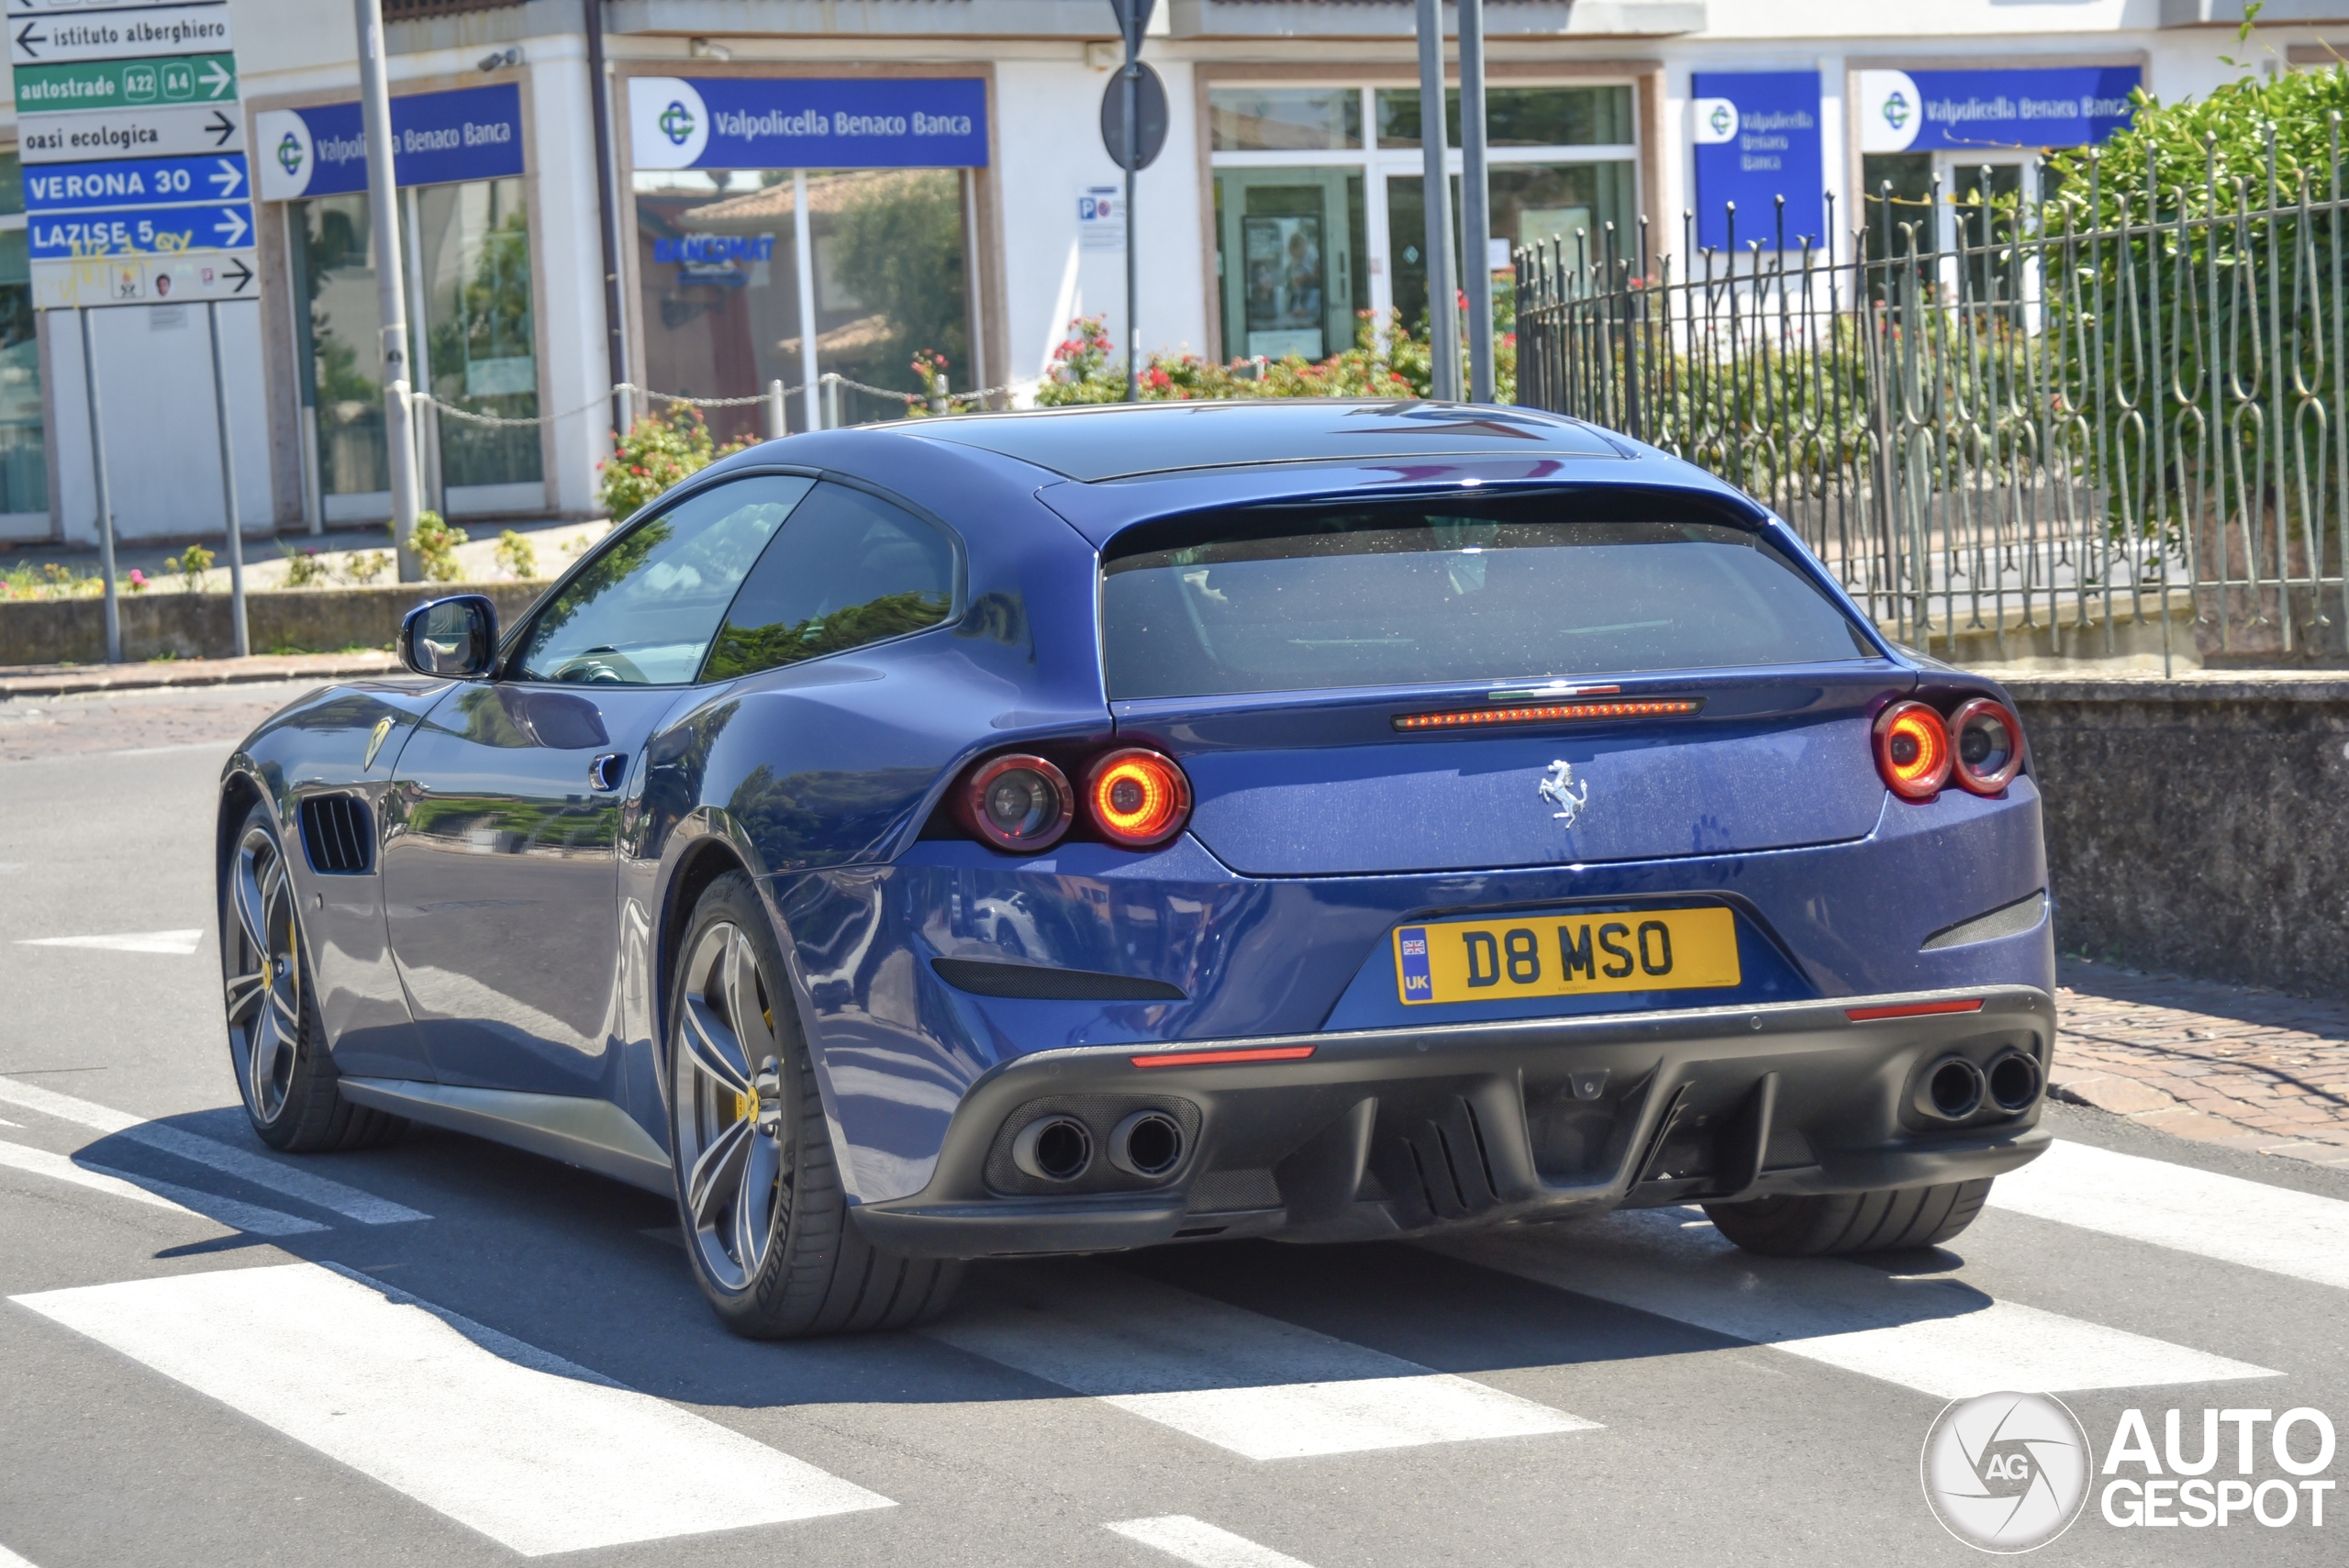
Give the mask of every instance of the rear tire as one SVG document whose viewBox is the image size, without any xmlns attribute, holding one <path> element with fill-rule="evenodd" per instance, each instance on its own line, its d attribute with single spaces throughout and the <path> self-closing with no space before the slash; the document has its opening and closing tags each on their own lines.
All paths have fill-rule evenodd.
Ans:
<svg viewBox="0 0 2349 1568">
<path fill-rule="evenodd" d="M 244 819 L 220 884 L 219 910 L 225 1002 L 232 1067 L 254 1132 L 268 1146 L 289 1153 L 355 1150 L 386 1142 L 405 1130 L 406 1119 L 342 1099 L 330 1054 L 284 847 L 265 804 L 256 803 Z"/>
<path fill-rule="evenodd" d="M 1742 1250 L 1771 1256 L 1826 1256 L 1935 1247 L 1962 1232 L 1979 1214 L 1992 1184 L 1987 1178 L 1966 1182 L 1842 1195 L 1784 1196 L 1702 1206 L 1719 1230 Z"/>
<path fill-rule="evenodd" d="M 909 1327 L 935 1318 L 949 1303 L 963 1271 L 960 1262 L 901 1256 L 873 1248 L 850 1217 L 811 1064 L 771 922 L 749 876 L 736 871 L 718 877 L 703 894 L 687 926 L 671 993 L 668 1040 L 673 1166 L 685 1249 L 697 1282 L 722 1323 L 744 1338 L 774 1339 Z"/>
</svg>

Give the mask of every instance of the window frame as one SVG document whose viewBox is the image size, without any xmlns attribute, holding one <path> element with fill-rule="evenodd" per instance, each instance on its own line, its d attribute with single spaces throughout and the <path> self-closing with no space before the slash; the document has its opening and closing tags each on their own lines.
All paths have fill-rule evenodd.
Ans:
<svg viewBox="0 0 2349 1568">
<path fill-rule="evenodd" d="M 967 613 L 967 549 L 960 533 L 930 509 L 882 486 L 841 472 L 803 464 L 761 462 L 699 473 L 652 501 L 578 559 L 501 638 L 497 659 L 487 678 L 490 682 L 569 690 L 580 689 L 573 684 L 526 676 L 519 668 L 520 658 L 541 616 L 576 578 L 636 528 L 662 514 L 724 484 L 761 476 L 796 477 L 857 489 L 902 510 L 940 531 L 953 556 L 952 596 L 946 616 L 934 625 L 814 657 L 779 669 L 794 670 L 955 627 Z M 724 679 L 705 679 L 709 650 L 706 645 L 694 679 L 683 682 L 651 682 L 629 685 L 628 690 L 695 690 L 722 686 L 776 673 L 773 669 Z M 726 604 L 710 633 L 713 646 L 758 562 L 790 523 L 787 514 Z"/>
</svg>

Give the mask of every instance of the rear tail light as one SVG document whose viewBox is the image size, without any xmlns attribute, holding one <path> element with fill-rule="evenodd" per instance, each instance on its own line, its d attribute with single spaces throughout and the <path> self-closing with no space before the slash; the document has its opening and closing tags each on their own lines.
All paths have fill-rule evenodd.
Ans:
<svg viewBox="0 0 2349 1568">
<path fill-rule="evenodd" d="M 1016 852 L 1033 852 L 1046 849 L 1064 835 L 1074 816 L 1074 795 L 1065 775 L 1051 762 L 1039 756 L 1014 753 L 990 759 L 973 770 L 957 801 L 957 813 L 967 828 L 989 844 Z"/>
<path fill-rule="evenodd" d="M 1891 704 L 1877 718 L 1874 731 L 1876 759 L 1881 776 L 1893 793 L 1911 801 L 1930 800 L 1947 784 L 1952 769 L 1951 730 L 1940 713 L 1925 703 L 1910 700 Z"/>
<path fill-rule="evenodd" d="M 1958 784 L 1976 795 L 1994 795 L 2003 791 L 2021 770 L 2022 751 L 2019 722 L 2007 707 L 1989 698 L 1976 698 L 1961 706 L 1948 721 L 1954 756 L 1953 773 Z"/>
<path fill-rule="evenodd" d="M 1129 749 L 1109 753 L 1095 762 L 1088 775 L 1086 796 L 1088 810 L 1103 835 L 1113 843 L 1134 848 L 1156 846 L 1182 829 L 1191 807 L 1191 792 L 1186 776 L 1172 759 L 1148 749 Z"/>
</svg>

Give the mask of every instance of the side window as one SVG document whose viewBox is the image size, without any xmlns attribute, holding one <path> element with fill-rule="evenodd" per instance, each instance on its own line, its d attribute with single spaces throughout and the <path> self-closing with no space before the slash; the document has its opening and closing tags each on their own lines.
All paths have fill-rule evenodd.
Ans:
<svg viewBox="0 0 2349 1568">
<path fill-rule="evenodd" d="M 666 512 L 627 525 L 536 617 L 517 665 L 521 675 L 530 680 L 621 684 L 687 684 L 695 679 L 728 605 L 788 515 L 806 499 L 815 482 L 803 476 L 752 475 L 693 495 Z"/>
<path fill-rule="evenodd" d="M 726 680 L 829 654 L 938 625 L 950 614 L 954 588 L 954 550 L 939 529 L 889 503 L 851 487 L 825 482 L 817 485 L 753 568 L 710 651 L 706 680 Z"/>
</svg>

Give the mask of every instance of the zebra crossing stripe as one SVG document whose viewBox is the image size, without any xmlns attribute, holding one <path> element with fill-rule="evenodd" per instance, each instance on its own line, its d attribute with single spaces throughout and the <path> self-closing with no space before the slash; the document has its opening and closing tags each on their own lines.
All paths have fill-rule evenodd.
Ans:
<svg viewBox="0 0 2349 1568">
<path fill-rule="evenodd" d="M 1177 1515 L 1128 1520 L 1104 1526 L 1108 1530 L 1156 1550 L 1197 1568 L 1311 1568 L 1302 1562 L 1190 1516 Z"/>
<path fill-rule="evenodd" d="M 1987 1200 L 1989 1207 L 2338 1288 L 2349 1289 L 2349 1202 L 2061 1140 L 2036 1161 L 1997 1180 Z"/>
<path fill-rule="evenodd" d="M 21 1295 L 12 1300 L 303 1443 L 526 1556 L 564 1552 L 890 1507 L 891 1501 L 662 1399 L 642 1394 L 535 1347 L 344 1270 L 300 1262 Z"/>
<path fill-rule="evenodd" d="M 40 1175 L 152 1207 L 181 1212 L 255 1235 L 280 1236 L 318 1231 L 327 1228 L 316 1222 L 141 1175 L 78 1162 L 48 1151 L 0 1140 L 0 1165 Z"/>
<path fill-rule="evenodd" d="M 141 1118 L 106 1106 L 11 1079 L 0 1078 L 0 1100 L 102 1132 L 126 1139 L 369 1225 L 427 1220 L 429 1215 L 324 1177 L 188 1131 Z"/>
<path fill-rule="evenodd" d="M 1598 1424 L 1472 1381 L 1097 1264 L 1038 1267 L 987 1301 L 974 1302 L 925 1332 L 930 1337 L 1249 1458 L 1265 1460 L 1597 1429 Z"/>
<path fill-rule="evenodd" d="M 2269 1369 L 1990 1296 L 1952 1279 L 1902 1279 L 1853 1262 L 1761 1257 L 1737 1250 L 1692 1207 L 1623 1211 L 1581 1231 L 1502 1231 L 1421 1243 L 1445 1255 L 1949 1399 L 2010 1388 L 2053 1391 L 2202 1383 L 2282 1375 Z"/>
</svg>

